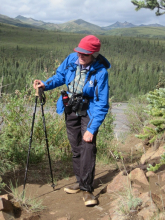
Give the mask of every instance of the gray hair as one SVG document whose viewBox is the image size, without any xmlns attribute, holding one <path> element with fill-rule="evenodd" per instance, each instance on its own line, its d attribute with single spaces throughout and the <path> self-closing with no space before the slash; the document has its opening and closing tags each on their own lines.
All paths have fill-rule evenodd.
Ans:
<svg viewBox="0 0 165 220">
<path fill-rule="evenodd" d="M 96 52 L 91 55 L 95 58 L 97 58 L 97 57 L 99 54 L 99 52 Z"/>
</svg>

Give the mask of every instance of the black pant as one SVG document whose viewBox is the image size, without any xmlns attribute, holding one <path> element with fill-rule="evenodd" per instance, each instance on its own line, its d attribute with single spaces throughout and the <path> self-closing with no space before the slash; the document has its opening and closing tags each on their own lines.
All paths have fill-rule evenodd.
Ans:
<svg viewBox="0 0 165 220">
<path fill-rule="evenodd" d="M 72 150 L 73 158 L 73 166 L 74 172 L 79 183 L 81 191 L 82 190 L 86 190 L 84 191 L 92 192 L 93 190 L 93 182 L 95 173 L 95 169 L 96 151 L 97 153 L 96 144 L 96 136 L 97 134 L 94 135 L 93 140 L 92 142 L 85 142 L 82 138 L 84 134 L 87 129 L 87 127 L 89 120 L 90 120 L 88 115 L 86 116 L 78 116 L 73 112 L 70 114 L 66 114 L 66 123 L 68 138 L 70 142 Z"/>
</svg>

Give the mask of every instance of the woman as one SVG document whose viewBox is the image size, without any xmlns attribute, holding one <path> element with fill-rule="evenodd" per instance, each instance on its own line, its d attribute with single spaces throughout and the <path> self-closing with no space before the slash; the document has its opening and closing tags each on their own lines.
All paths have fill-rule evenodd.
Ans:
<svg viewBox="0 0 165 220">
<path fill-rule="evenodd" d="M 57 113 L 62 114 L 64 110 L 68 137 L 71 145 L 73 156 L 73 167 L 77 180 L 77 181 L 74 185 L 64 188 L 64 191 L 68 193 L 76 193 L 82 190 L 83 192 L 83 199 L 86 206 L 94 205 L 98 202 L 93 193 L 93 183 L 95 171 L 96 150 L 96 137 L 99 127 L 102 123 L 108 111 L 109 106 L 108 101 L 109 94 L 108 81 L 108 74 L 107 69 L 110 68 L 110 64 L 107 59 L 100 54 L 99 53 L 101 45 L 100 40 L 96 37 L 91 35 L 82 38 L 78 46 L 73 50 L 77 53 L 71 53 L 58 68 L 56 74 L 50 78 L 45 83 L 39 80 L 35 80 L 33 85 L 36 90 L 37 87 L 41 87 L 46 91 L 57 87 L 66 84 L 68 89 L 67 93 L 63 90 L 62 94 L 57 103 Z"/>
</svg>

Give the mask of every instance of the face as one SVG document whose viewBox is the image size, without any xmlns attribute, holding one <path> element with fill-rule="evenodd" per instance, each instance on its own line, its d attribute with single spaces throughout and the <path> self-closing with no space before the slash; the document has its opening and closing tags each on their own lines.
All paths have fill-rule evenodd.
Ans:
<svg viewBox="0 0 165 220">
<path fill-rule="evenodd" d="M 79 61 L 80 64 L 84 66 L 88 66 L 93 60 L 93 56 L 91 54 L 89 55 L 78 53 Z"/>
</svg>

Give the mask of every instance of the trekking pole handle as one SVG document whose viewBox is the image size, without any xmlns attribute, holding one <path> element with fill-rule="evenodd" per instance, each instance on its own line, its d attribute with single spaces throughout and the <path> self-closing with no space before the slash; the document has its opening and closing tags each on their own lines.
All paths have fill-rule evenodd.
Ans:
<svg viewBox="0 0 165 220">
<path fill-rule="evenodd" d="M 37 87 L 36 89 L 35 96 L 39 97 L 39 88 Z"/>
</svg>

